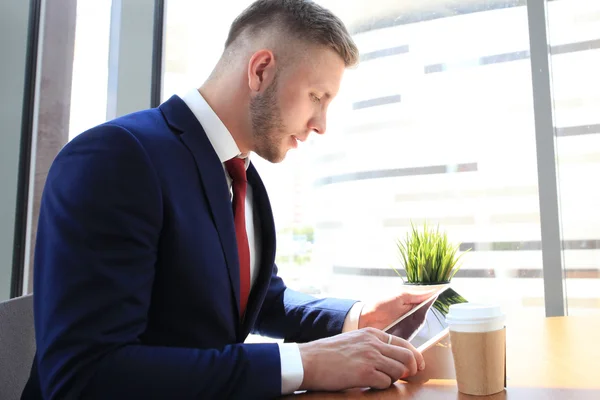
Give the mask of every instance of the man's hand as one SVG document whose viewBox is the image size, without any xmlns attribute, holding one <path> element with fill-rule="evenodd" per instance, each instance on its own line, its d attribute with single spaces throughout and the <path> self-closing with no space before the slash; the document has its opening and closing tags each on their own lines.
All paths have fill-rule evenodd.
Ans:
<svg viewBox="0 0 600 400">
<path fill-rule="evenodd" d="M 374 303 L 366 303 L 363 308 L 359 320 L 358 328 L 372 327 L 379 329 L 383 329 L 403 315 L 410 311 L 415 306 L 431 297 L 438 290 L 432 289 L 433 290 L 418 294 L 407 292 L 403 293 L 392 298 Z"/>
<path fill-rule="evenodd" d="M 364 387 L 384 389 L 390 386 L 399 379 L 414 375 L 417 371 L 426 368 L 422 354 L 406 341 L 373 328 L 366 328 L 299 345 L 304 371 L 304 377 L 300 390 L 327 391 L 336 391 L 359 387 Z M 393 340 L 388 344 L 390 336 Z"/>
</svg>

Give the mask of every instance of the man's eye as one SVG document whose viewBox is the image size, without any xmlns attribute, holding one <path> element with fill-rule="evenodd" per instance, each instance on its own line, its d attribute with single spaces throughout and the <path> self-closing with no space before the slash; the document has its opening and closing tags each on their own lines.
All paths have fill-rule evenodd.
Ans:
<svg viewBox="0 0 600 400">
<path fill-rule="evenodd" d="M 311 94 L 311 97 L 314 102 L 319 102 L 322 100 L 316 96 L 317 95 Z"/>
</svg>

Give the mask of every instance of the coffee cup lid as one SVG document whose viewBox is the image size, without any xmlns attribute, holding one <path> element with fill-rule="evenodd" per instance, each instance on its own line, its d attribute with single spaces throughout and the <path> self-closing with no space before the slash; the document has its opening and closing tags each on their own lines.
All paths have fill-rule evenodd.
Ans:
<svg viewBox="0 0 600 400">
<path fill-rule="evenodd" d="M 449 312 L 446 318 L 449 323 L 471 323 L 477 321 L 482 322 L 488 320 L 505 317 L 500 306 L 492 304 L 461 303 L 460 303 L 449 306 Z"/>
</svg>

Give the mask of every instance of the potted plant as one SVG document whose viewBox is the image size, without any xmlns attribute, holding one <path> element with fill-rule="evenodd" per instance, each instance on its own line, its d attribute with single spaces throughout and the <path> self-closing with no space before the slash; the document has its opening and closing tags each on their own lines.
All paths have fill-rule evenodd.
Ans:
<svg viewBox="0 0 600 400">
<path fill-rule="evenodd" d="M 446 232 L 440 232 L 439 226 L 434 230 L 424 223 L 422 231 L 418 230 L 411 221 L 411 229 L 404 240 L 398 239 L 396 243 L 400 258 L 400 263 L 406 274 L 406 280 L 397 269 L 392 267 L 407 285 L 435 285 L 448 284 L 461 267 L 460 260 L 464 253 L 457 256 L 460 245 L 454 245 L 448 240 Z"/>
<path fill-rule="evenodd" d="M 432 229 L 424 222 L 422 230 L 417 229 L 411 221 L 411 229 L 406 235 L 404 240 L 398 239 L 396 243 L 401 265 L 405 273 L 406 278 L 393 266 L 394 271 L 402 278 L 405 285 L 423 286 L 428 290 L 435 286 L 449 285 L 452 279 L 461 267 L 461 258 L 469 249 L 459 255 L 460 244 L 454 244 L 449 241 L 446 232 L 440 232 L 439 227 Z M 452 289 L 449 288 L 439 295 L 433 306 L 437 310 L 445 316 L 450 305 L 467 301 Z"/>
</svg>

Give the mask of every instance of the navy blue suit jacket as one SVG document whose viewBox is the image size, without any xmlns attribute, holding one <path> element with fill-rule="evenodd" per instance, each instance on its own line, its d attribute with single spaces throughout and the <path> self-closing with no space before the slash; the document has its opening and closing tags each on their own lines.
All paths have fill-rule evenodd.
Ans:
<svg viewBox="0 0 600 400">
<path fill-rule="evenodd" d="M 156 109 L 145 110 L 110 121 L 79 135 L 61 150 L 49 172 L 41 203 L 34 267 L 34 307 L 37 353 L 24 397 L 52 399 L 149 399 L 272 398 L 281 394 L 280 356 L 277 344 L 243 344 L 250 332 L 301 343 L 339 333 L 353 300 L 318 299 L 287 289 L 275 266 L 275 231 L 269 199 L 256 169 L 250 164 L 247 174 L 253 189 L 254 210 L 259 215 L 262 248 L 259 253 L 260 268 L 244 321 L 239 320 L 239 268 L 231 201 L 222 165 L 197 119 L 179 97 L 175 96 Z"/>
</svg>

